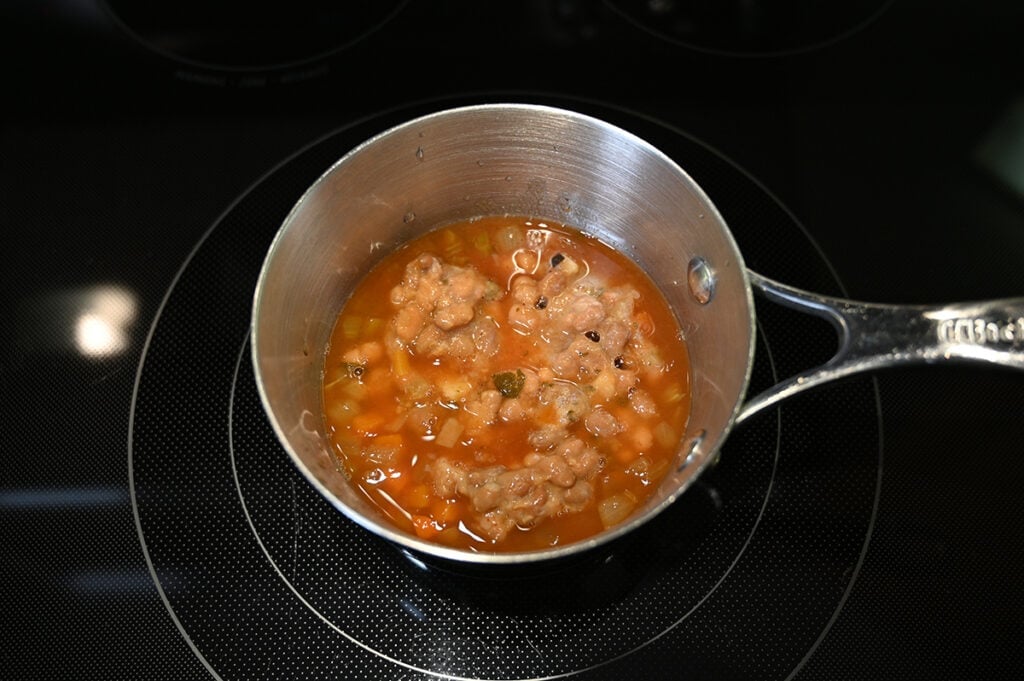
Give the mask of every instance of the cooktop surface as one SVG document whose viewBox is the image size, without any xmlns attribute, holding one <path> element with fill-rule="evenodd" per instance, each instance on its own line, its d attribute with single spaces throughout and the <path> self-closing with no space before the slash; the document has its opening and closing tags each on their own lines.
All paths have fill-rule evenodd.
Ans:
<svg viewBox="0 0 1024 681">
<path fill-rule="evenodd" d="M 277 441 L 261 406 L 251 365 L 249 323 L 255 282 L 271 239 L 305 188 L 351 148 L 394 125 L 440 109 L 476 103 L 523 102 L 563 107 L 601 118 L 654 143 L 688 172 L 720 210 L 752 271 L 822 294 L 913 305 L 1024 296 L 1024 101 L 1019 79 L 1024 8 L 1010 2 L 968 7 L 901 0 L 862 0 L 826 10 L 811 2 L 301 2 L 265 8 L 185 2 L 166 8 L 112 1 L 7 8 L 9 95 L 1 140 L 3 201 L 0 351 L 0 596 L 4 677 L 136 679 L 713 679 L 1010 678 L 1021 667 L 1024 587 L 1019 508 L 1022 373 L 996 366 L 956 363 L 888 369 L 816 388 L 745 420 L 730 436 L 716 464 L 664 514 L 595 558 L 538 572 L 456 573 L 421 564 L 339 514 L 302 476 Z M 829 324 L 757 297 L 757 344 L 750 394 L 829 359 L 837 341 Z"/>
</svg>

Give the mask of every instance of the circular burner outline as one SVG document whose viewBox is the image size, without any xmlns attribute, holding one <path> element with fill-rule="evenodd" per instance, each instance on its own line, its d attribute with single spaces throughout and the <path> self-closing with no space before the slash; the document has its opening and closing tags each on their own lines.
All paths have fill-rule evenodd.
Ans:
<svg viewBox="0 0 1024 681">
<path fill-rule="evenodd" d="M 604 0 L 604 5 L 615 14 L 632 26 L 664 42 L 710 55 L 750 59 L 794 56 L 826 48 L 842 41 L 866 29 L 876 21 L 895 4 L 896 0 L 884 0 L 880 7 L 851 27 L 827 38 L 799 46 L 789 48 L 762 50 L 732 50 L 705 46 L 678 38 L 652 28 L 620 6 L 615 0 Z"/>
<path fill-rule="evenodd" d="M 137 492 L 135 486 L 134 451 L 136 409 L 145 361 L 161 317 L 173 292 L 193 259 L 216 228 L 253 190 L 291 161 L 330 138 L 348 129 L 378 118 L 430 104 L 444 106 L 451 98 L 442 97 L 419 101 L 409 105 L 398 106 L 357 118 L 346 125 L 332 130 L 300 148 L 264 173 L 234 199 L 200 237 L 175 274 L 154 315 L 142 348 L 132 390 L 127 433 L 127 471 L 133 519 L 143 555 L 155 587 L 169 615 L 188 646 L 212 676 L 218 680 L 222 678 L 199 649 L 177 615 L 161 583 L 143 532 Z M 862 569 L 877 521 L 884 464 L 883 428 L 878 381 L 872 375 L 871 382 L 878 428 L 878 446 L 877 467 L 871 511 L 864 533 L 859 554 L 848 581 L 830 617 L 809 649 L 785 678 L 790 679 L 795 677 L 821 644 L 838 618 L 849 597 Z M 768 196 L 782 210 L 808 241 L 842 293 L 846 294 L 845 286 L 817 242 L 796 215 L 769 189 L 743 168 L 715 148 L 672 125 L 653 116 L 598 100 L 568 97 L 562 98 L 632 116 L 680 135 L 710 152 L 745 177 Z M 363 646 L 343 632 L 338 631 L 356 644 Z M 432 676 L 440 676 L 440 672 L 425 672 Z M 574 676 L 587 670 L 581 670 L 570 673 Z M 544 678 L 566 678 L 562 675 Z M 534 95 L 546 99 L 551 96 Z M 412 668 L 394 661 L 408 669 Z"/>
<path fill-rule="evenodd" d="M 276 73 L 318 63 L 355 45 L 393 21 L 413 0 L 400 0 L 393 10 L 377 22 L 343 43 L 310 56 L 277 63 L 249 66 L 234 66 L 189 58 L 153 44 L 130 26 L 114 11 L 107 0 L 100 0 L 100 8 L 109 20 L 125 35 L 146 50 L 170 61 L 194 68 L 216 73 L 229 74 L 245 74 Z M 260 180 L 240 195 L 245 196 Z"/>
<path fill-rule="evenodd" d="M 803 668 L 823 641 L 838 618 L 851 594 L 865 561 L 874 531 L 880 505 L 883 465 L 883 456 L 884 448 L 881 405 L 879 387 L 876 377 L 871 377 L 871 382 L 878 422 L 878 464 L 875 483 L 875 489 L 869 522 L 866 530 L 862 547 L 852 571 L 851 577 L 838 602 L 832 615 L 826 623 L 818 637 L 797 664 L 789 675 L 785 677 L 786 681 L 793 679 Z"/>
<path fill-rule="evenodd" d="M 245 335 L 235 364 L 228 406 L 228 445 L 232 471 L 238 498 L 247 522 L 258 545 L 280 579 L 302 604 L 333 630 L 361 648 L 391 663 L 409 670 L 453 681 L 497 681 L 490 678 L 457 676 L 425 669 L 383 653 L 345 631 L 317 609 L 287 578 L 262 540 L 249 512 L 236 467 L 233 422 L 233 413 L 238 376 L 244 358 L 248 356 L 249 334 Z M 630 656 L 646 647 L 665 635 L 680 624 L 694 612 L 711 596 L 730 574 L 745 552 L 757 531 L 774 488 L 780 453 L 781 437 L 781 412 L 776 411 L 775 441 L 771 472 L 757 516 L 738 552 L 723 573 L 697 602 L 673 622 L 646 641 L 626 651 L 580 669 L 529 679 L 503 679 L 499 681 L 550 681 L 567 678 L 592 671 Z M 761 334 L 773 382 L 779 381 L 768 338 Z"/>
</svg>

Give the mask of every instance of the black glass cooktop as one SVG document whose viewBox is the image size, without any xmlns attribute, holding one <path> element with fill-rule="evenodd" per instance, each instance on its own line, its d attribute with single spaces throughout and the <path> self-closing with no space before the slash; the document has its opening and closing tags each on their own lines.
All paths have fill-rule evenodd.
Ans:
<svg viewBox="0 0 1024 681">
<path fill-rule="evenodd" d="M 254 14 L 231 36 L 230 11 L 205 19 L 191 3 L 165 13 L 114 3 L 11 13 L 18 62 L 2 138 L 3 214 L 0 347 L 0 609 L 3 613 L 0 675 L 6 678 L 199 679 L 711 679 L 1012 678 L 1023 663 L 1017 644 L 1024 628 L 1024 558 L 1018 516 L 1021 374 L 963 366 L 909 368 L 853 378 L 804 394 L 747 420 L 731 435 L 717 464 L 663 516 L 593 559 L 536 573 L 458 574 L 422 565 L 342 517 L 306 483 L 277 442 L 260 406 L 249 361 L 248 314 L 261 261 L 280 223 L 305 188 L 351 147 L 397 123 L 451 105 L 520 100 L 577 109 L 630 130 L 664 150 L 695 178 L 723 214 L 752 270 L 817 292 L 890 302 L 934 302 L 1024 295 L 1024 153 L 1016 39 L 1024 14 L 1014 3 L 969 9 L 897 1 L 852 3 L 832 14 L 800 3 L 389 3 L 360 7 L 343 21 L 336 6 L 316 16 Z M 754 391 L 830 357 L 836 334 L 824 323 L 759 299 Z M 260 50 L 275 29 L 290 39 Z M 308 44 L 293 37 L 313 25 Z"/>
</svg>

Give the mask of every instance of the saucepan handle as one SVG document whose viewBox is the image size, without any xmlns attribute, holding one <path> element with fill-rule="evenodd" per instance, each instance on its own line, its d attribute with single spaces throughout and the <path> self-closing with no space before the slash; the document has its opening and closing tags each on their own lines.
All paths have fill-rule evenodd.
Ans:
<svg viewBox="0 0 1024 681">
<path fill-rule="evenodd" d="M 1024 298 L 958 303 L 939 306 L 893 305 L 869 303 L 820 295 L 783 284 L 753 272 L 747 272 L 754 290 L 765 298 L 791 308 L 829 320 L 837 330 L 839 341 L 837 352 L 829 361 L 787 379 L 748 400 L 737 418 L 738 422 L 799 392 L 857 373 L 908 364 L 959 361 L 979 362 L 1024 370 Z"/>
</svg>

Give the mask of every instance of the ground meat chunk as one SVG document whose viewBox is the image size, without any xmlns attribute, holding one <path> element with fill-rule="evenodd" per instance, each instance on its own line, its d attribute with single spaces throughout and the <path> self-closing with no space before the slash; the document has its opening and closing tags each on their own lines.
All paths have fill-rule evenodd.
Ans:
<svg viewBox="0 0 1024 681">
<path fill-rule="evenodd" d="M 577 477 L 587 479 L 591 478 L 604 467 L 604 461 L 600 454 L 592 448 L 587 446 L 583 441 L 577 438 L 569 438 L 562 443 L 560 447 L 556 450 L 556 454 L 564 458 Z"/>
<path fill-rule="evenodd" d="M 469 332 L 473 342 L 473 345 L 477 352 L 485 356 L 492 356 L 498 351 L 500 344 L 497 327 L 493 320 L 486 318 L 480 318 L 470 325 Z"/>
<path fill-rule="evenodd" d="M 536 450 L 541 451 L 551 449 L 565 440 L 568 436 L 567 430 L 561 426 L 551 424 L 531 432 L 528 437 L 529 444 Z"/>
<path fill-rule="evenodd" d="M 472 428 L 479 428 L 494 422 L 497 417 L 503 398 L 498 390 L 485 390 L 479 394 L 478 398 L 468 400 L 463 408 L 470 417 L 467 421 L 467 425 Z"/>
<path fill-rule="evenodd" d="M 618 421 L 612 413 L 604 409 L 595 409 L 588 414 L 585 420 L 585 426 L 589 432 L 600 437 L 612 437 L 620 433 L 624 430 L 624 426 Z"/>
<path fill-rule="evenodd" d="M 568 425 L 574 423 L 585 417 L 590 408 L 589 400 L 580 387 L 570 382 L 562 381 L 545 382 L 540 388 L 539 401 L 541 405 L 546 405 L 552 408 L 557 424 Z"/>
<path fill-rule="evenodd" d="M 605 309 L 599 300 L 592 296 L 584 294 L 577 294 L 567 309 L 568 317 L 566 321 L 577 331 L 582 332 L 596 328 L 605 316 Z"/>
<path fill-rule="evenodd" d="M 646 391 L 642 389 L 635 389 L 630 392 L 630 403 L 636 413 L 642 416 L 653 416 L 657 414 L 657 406 L 650 394 Z"/>
<path fill-rule="evenodd" d="M 620 286 L 607 289 L 600 293 L 599 299 L 605 308 L 608 317 L 622 321 L 628 321 L 634 313 L 634 305 L 639 296 L 638 292 L 630 286 Z"/>
<path fill-rule="evenodd" d="M 415 305 L 409 305 L 400 308 L 394 318 L 394 326 L 397 337 L 404 342 L 409 343 L 416 339 L 424 329 L 426 321 L 424 311 L 419 307 Z"/>
<path fill-rule="evenodd" d="M 597 327 L 600 334 L 600 346 L 605 353 L 613 358 L 622 352 L 631 335 L 630 328 L 626 322 L 613 319 L 606 319 Z"/>
<path fill-rule="evenodd" d="M 431 470 L 434 490 L 436 495 L 443 498 L 453 498 L 456 494 L 458 485 L 465 476 L 465 471 L 461 468 L 454 465 L 446 458 L 439 458 L 433 465 Z"/>
<path fill-rule="evenodd" d="M 593 497 L 593 488 L 588 480 L 600 469 L 595 465 L 579 465 L 586 447 L 578 451 L 573 447 L 575 466 L 566 457 L 567 447 L 563 451 L 548 454 L 532 453 L 525 456 L 522 467 L 511 469 L 500 465 L 469 469 L 452 463 L 444 458 L 439 458 L 432 466 L 435 492 L 440 496 L 451 498 L 457 494 L 467 497 L 473 509 L 478 515 L 468 520 L 471 529 L 490 541 L 500 541 L 516 527 L 530 527 L 545 519 L 561 514 L 580 511 Z"/>
<path fill-rule="evenodd" d="M 599 345 L 584 334 L 578 334 L 566 348 L 552 357 L 552 367 L 560 377 L 573 381 L 590 382 L 604 369 L 612 366 L 612 361 Z"/>
<path fill-rule="evenodd" d="M 564 270 L 556 269 L 552 269 L 538 282 L 538 287 L 540 294 L 550 299 L 562 293 L 567 287 L 569 283 L 569 277 Z"/>
<path fill-rule="evenodd" d="M 554 484 L 564 488 L 572 487 L 577 482 L 577 478 L 563 456 L 555 455 L 543 455 L 539 453 L 530 453 L 524 459 L 524 464 L 534 468 Z"/>
<path fill-rule="evenodd" d="M 425 253 L 406 265 L 402 282 L 391 290 L 390 300 L 398 309 L 393 321 L 394 332 L 400 340 L 421 350 L 435 354 L 453 351 L 461 357 L 469 357 L 480 341 L 486 343 L 486 326 L 475 328 L 467 335 L 461 334 L 446 336 L 437 332 L 451 332 L 471 324 L 476 318 L 476 306 L 495 288 L 478 270 L 445 263 L 431 255 Z"/>
<path fill-rule="evenodd" d="M 535 307 L 540 295 L 540 291 L 536 280 L 529 276 L 517 276 L 512 281 L 510 289 L 510 293 L 513 300 L 518 303 Z"/>
</svg>

